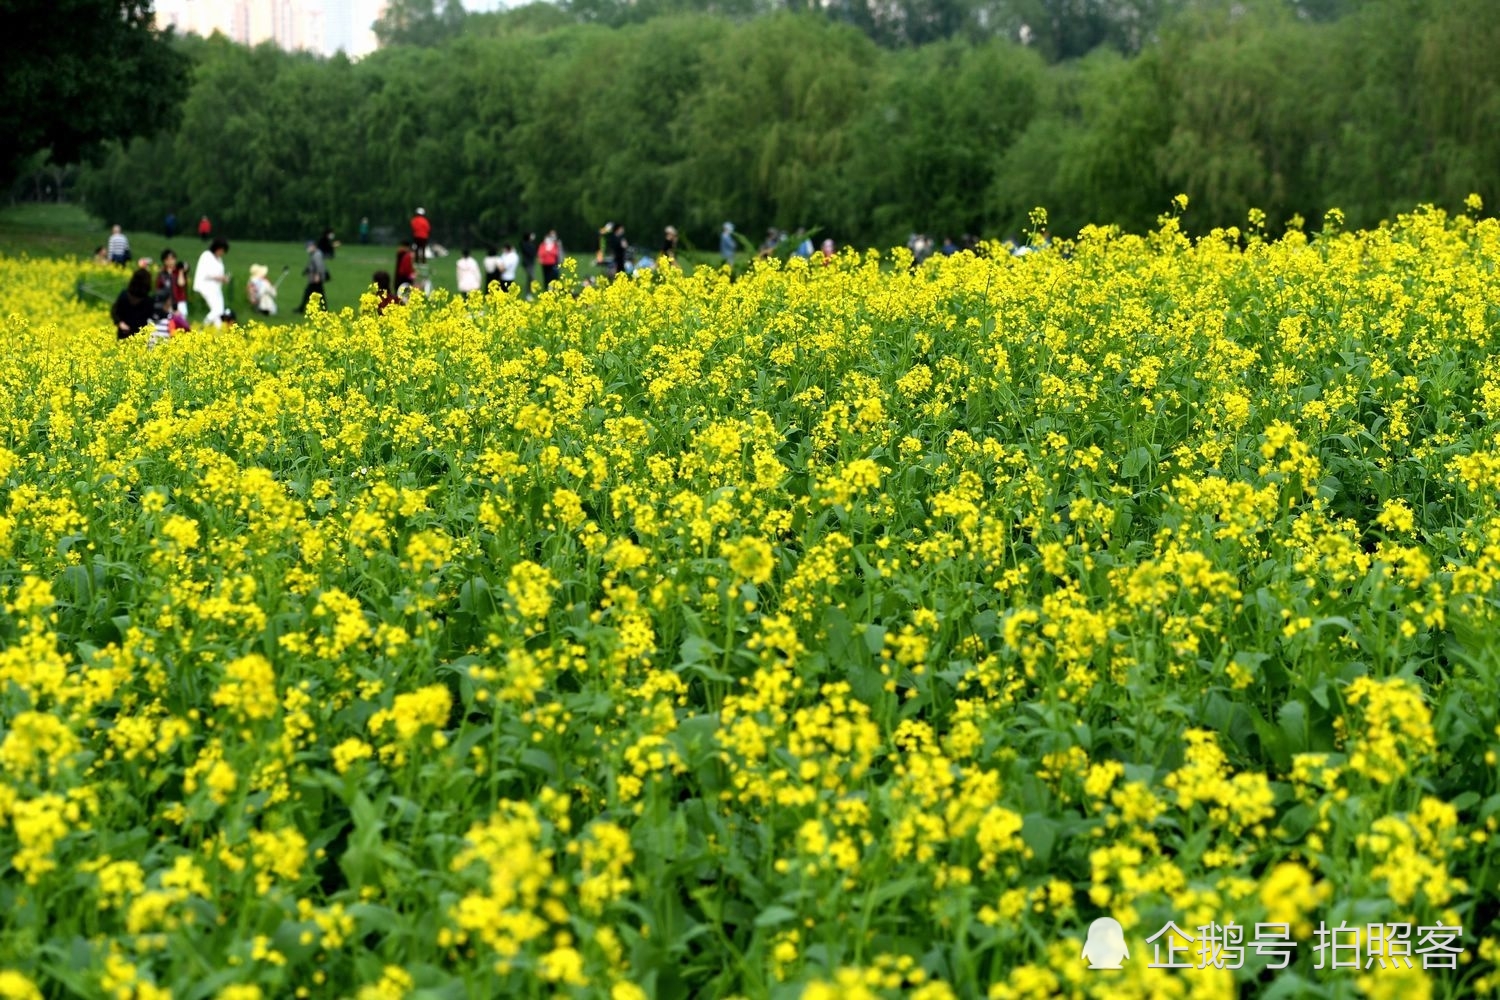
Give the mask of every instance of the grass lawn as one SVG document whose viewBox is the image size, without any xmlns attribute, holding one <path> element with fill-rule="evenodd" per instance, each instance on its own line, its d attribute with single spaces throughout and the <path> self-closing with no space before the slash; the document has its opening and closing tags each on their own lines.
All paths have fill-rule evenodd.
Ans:
<svg viewBox="0 0 1500 1000">
<path fill-rule="evenodd" d="M 109 235 L 109 226 L 92 217 L 77 204 L 24 203 L 0 210 L 0 255 L 43 257 L 90 257 Z M 244 289 L 251 264 L 266 264 L 273 283 L 288 268 L 279 288 L 280 311 L 276 317 L 254 317 L 273 324 L 293 323 L 300 317 L 294 312 L 306 285 L 301 273 L 308 257 L 302 243 L 241 240 L 225 233 L 230 245 L 225 264 L 231 276 L 227 301 L 243 321 L 253 315 Z M 330 310 L 356 306 L 376 270 L 395 271 L 396 247 L 392 245 L 365 245 L 346 241 L 328 263 L 331 279 L 325 290 Z M 149 256 L 155 261 L 169 245 L 192 267 L 205 246 L 195 235 L 180 234 L 169 241 L 160 233 L 127 232 L 134 257 Z M 455 266 L 459 248 L 454 247 L 450 256 L 429 262 L 434 288 L 455 289 Z M 590 254 L 570 254 L 577 262 L 579 276 L 587 277 L 599 274 Z M 687 268 L 718 265 L 716 254 L 681 255 Z M 192 319 L 201 319 L 204 309 L 196 296 L 190 302 Z M 113 300 L 119 288 L 100 288 L 95 290 Z M 122 273 L 120 288 L 126 283 Z"/>
<path fill-rule="evenodd" d="M 92 256 L 94 249 L 105 242 L 109 228 L 92 219 L 80 206 L 69 204 L 37 203 L 21 203 L 0 210 L 0 254 L 8 256 L 28 255 L 34 257 Z"/>
</svg>

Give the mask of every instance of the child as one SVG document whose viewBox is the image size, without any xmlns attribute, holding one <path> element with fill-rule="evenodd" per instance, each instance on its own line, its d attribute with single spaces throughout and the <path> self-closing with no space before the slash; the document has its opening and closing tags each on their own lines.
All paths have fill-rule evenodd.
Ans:
<svg viewBox="0 0 1500 1000">
<path fill-rule="evenodd" d="M 252 264 L 249 270 L 250 276 L 247 286 L 247 297 L 253 308 L 263 315 L 272 316 L 277 315 L 277 288 L 267 279 L 268 269 L 264 264 Z"/>
<path fill-rule="evenodd" d="M 188 331 L 190 327 L 186 320 L 176 312 L 158 316 L 154 328 L 149 336 L 148 347 L 154 347 L 179 334 Z"/>
</svg>

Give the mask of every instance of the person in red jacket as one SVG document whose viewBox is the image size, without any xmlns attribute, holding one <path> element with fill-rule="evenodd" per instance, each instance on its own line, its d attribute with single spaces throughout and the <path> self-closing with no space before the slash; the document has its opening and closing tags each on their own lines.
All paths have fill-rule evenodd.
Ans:
<svg viewBox="0 0 1500 1000">
<path fill-rule="evenodd" d="M 411 232 L 417 261 L 425 261 L 427 256 L 427 249 L 431 230 L 430 221 L 427 217 L 424 208 L 418 207 L 410 223 Z"/>
<path fill-rule="evenodd" d="M 204 242 L 208 242 L 212 235 L 212 226 L 208 216 L 202 215 L 197 227 L 198 234 Z"/>
<path fill-rule="evenodd" d="M 549 230 L 538 249 L 537 262 L 541 265 L 542 281 L 542 291 L 546 291 L 550 285 L 559 279 L 561 265 L 564 258 L 563 248 L 555 230 Z"/>
<path fill-rule="evenodd" d="M 410 243 L 403 242 L 398 250 L 395 269 L 395 286 L 399 294 L 403 286 L 410 288 L 416 286 L 416 277 L 413 251 Z"/>
</svg>

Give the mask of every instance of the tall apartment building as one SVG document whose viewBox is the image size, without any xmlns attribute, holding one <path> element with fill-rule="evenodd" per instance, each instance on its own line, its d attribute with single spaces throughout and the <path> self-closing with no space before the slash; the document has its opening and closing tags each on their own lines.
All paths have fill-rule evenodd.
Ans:
<svg viewBox="0 0 1500 1000">
<path fill-rule="evenodd" d="M 286 50 L 332 51 L 326 38 L 324 0 L 158 0 L 155 6 L 157 22 L 164 26 L 174 26 L 179 33 L 207 36 L 217 32 L 237 43 L 254 46 L 269 41 Z"/>
</svg>

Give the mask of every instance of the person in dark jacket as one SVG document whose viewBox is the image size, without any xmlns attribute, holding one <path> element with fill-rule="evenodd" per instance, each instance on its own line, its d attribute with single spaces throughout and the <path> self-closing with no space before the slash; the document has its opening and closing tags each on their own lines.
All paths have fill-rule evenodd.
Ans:
<svg viewBox="0 0 1500 1000">
<path fill-rule="evenodd" d="M 310 240 L 305 244 L 309 259 L 303 273 L 307 278 L 307 283 L 302 300 L 295 312 L 304 313 L 314 294 L 323 298 L 326 311 L 326 293 L 325 286 L 328 276 L 328 272 L 323 252 L 316 241 Z"/>
<path fill-rule="evenodd" d="M 373 281 L 378 295 L 377 310 L 378 314 L 384 314 L 387 308 L 393 305 L 402 305 L 401 301 L 396 295 L 392 288 L 392 281 L 390 273 L 382 270 L 373 273 Z"/>
<path fill-rule="evenodd" d="M 336 249 L 342 245 L 336 238 L 333 228 L 325 228 L 317 242 L 318 249 L 322 252 L 325 260 L 332 260 L 335 256 Z"/>
<path fill-rule="evenodd" d="M 161 252 L 161 269 L 155 280 L 153 288 L 153 297 L 157 305 L 164 311 L 170 312 L 175 308 L 174 287 L 176 280 L 177 255 L 169 247 Z"/>
<path fill-rule="evenodd" d="M 625 228 L 623 224 L 615 224 L 609 238 L 608 243 L 611 255 L 609 275 L 611 279 L 627 272 L 629 245 L 625 235 Z"/>
<path fill-rule="evenodd" d="M 528 232 L 520 243 L 519 249 L 521 270 L 525 277 L 525 285 L 522 291 L 523 296 L 530 295 L 534 277 L 534 270 L 537 258 L 538 248 L 538 240 L 535 232 Z"/>
<path fill-rule="evenodd" d="M 158 310 L 153 295 L 151 274 L 147 268 L 138 268 L 132 275 L 126 287 L 115 300 L 111 310 L 111 316 L 116 326 L 117 339 L 122 341 L 145 329 L 153 328 Z"/>
</svg>

